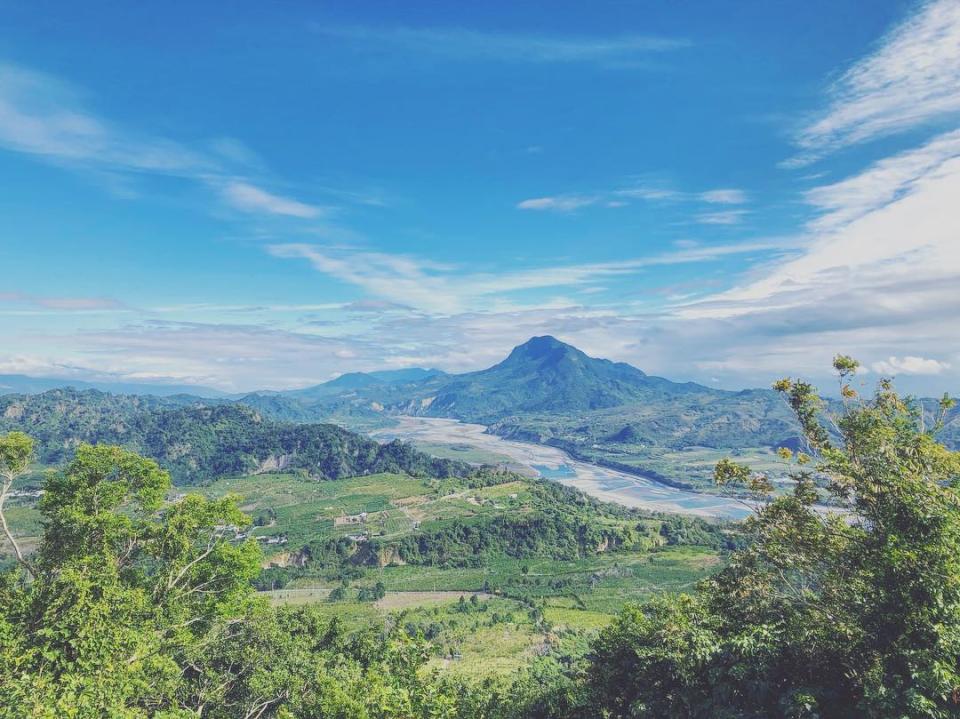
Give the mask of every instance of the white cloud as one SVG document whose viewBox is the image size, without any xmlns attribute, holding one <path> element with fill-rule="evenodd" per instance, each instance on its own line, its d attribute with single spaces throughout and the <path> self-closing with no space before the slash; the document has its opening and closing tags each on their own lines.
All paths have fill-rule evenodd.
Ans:
<svg viewBox="0 0 960 719">
<path fill-rule="evenodd" d="M 746 203 L 748 199 L 746 194 L 743 190 L 737 189 L 715 189 L 701 193 L 700 198 L 707 203 L 716 204 L 741 204 Z"/>
<path fill-rule="evenodd" d="M 0 305 L 12 305 L 13 309 L 4 308 L 0 309 L 0 314 L 9 315 L 28 315 L 48 313 L 92 313 L 123 312 L 132 311 L 129 307 L 115 299 L 107 297 L 70 297 L 40 296 L 17 292 L 1 292 L 0 297 Z"/>
<path fill-rule="evenodd" d="M 231 181 L 224 186 L 222 190 L 223 197 L 231 206 L 244 212 L 263 213 L 308 219 L 318 217 L 322 212 L 321 208 L 303 203 L 292 199 L 272 194 L 246 182 L 238 181 Z"/>
<path fill-rule="evenodd" d="M 268 250 L 275 258 L 304 259 L 320 272 L 361 288 L 373 296 L 429 312 L 444 314 L 456 314 L 472 309 L 492 309 L 491 301 L 504 301 L 502 295 L 518 291 L 558 287 L 580 287 L 609 277 L 629 275 L 651 266 L 709 262 L 725 256 L 748 253 L 782 251 L 790 246 L 782 241 L 761 241 L 726 245 L 690 247 L 647 257 L 628 258 L 621 261 L 538 267 L 499 273 L 463 272 L 461 268 L 437 264 L 419 258 L 375 252 L 292 243 L 269 245 Z"/>
<path fill-rule="evenodd" d="M 226 390 L 240 390 L 267 387 L 281 388 L 304 385 L 332 377 L 336 368 L 342 366 L 342 358 L 359 349 L 365 357 L 373 354 L 372 345 L 356 339 L 352 341 L 302 332 L 292 332 L 265 325 L 222 324 L 191 322 L 159 322 L 154 321 L 80 333 L 70 338 L 69 363 L 84 377 L 115 380 L 158 379 L 219 387 Z M 34 360 L 33 374 L 64 374 L 55 365 L 46 371 L 41 360 Z"/>
<path fill-rule="evenodd" d="M 163 138 L 139 136 L 121 129 L 83 109 L 76 92 L 52 76 L 8 64 L 0 64 L 0 145 L 15 151 L 36 155 L 67 165 L 81 164 L 109 170 L 135 171 L 175 175 L 197 175 L 215 170 L 208 159 L 179 144 Z"/>
<path fill-rule="evenodd" d="M 628 205 L 631 201 L 654 202 L 685 202 L 706 205 L 743 205 L 750 199 L 744 190 L 733 188 L 720 188 L 699 192 L 686 192 L 658 186 L 639 185 L 639 186 L 586 194 L 567 194 L 526 199 L 517 204 L 517 208 L 527 210 L 569 212 L 584 207 L 602 203 L 606 208 L 619 208 Z M 701 221 L 707 224 L 736 224 L 747 211 L 741 209 L 731 210 L 703 214 Z"/>
<path fill-rule="evenodd" d="M 522 201 L 517 204 L 518 209 L 542 211 L 549 211 L 570 212 L 574 210 L 594 204 L 598 201 L 596 197 L 577 195 L 565 195 L 567 196 L 544 197 L 528 199 Z"/>
<path fill-rule="evenodd" d="M 918 314 L 934 309 L 928 302 L 941 300 L 932 290 L 941 281 L 960 281 L 960 263 L 955 224 L 946 218 L 956 217 L 956 198 L 960 196 L 960 135 L 949 133 L 936 138 L 922 148 L 879 161 L 861 173 L 839 183 L 812 190 L 807 198 L 824 213 L 810 223 L 807 249 L 794 260 L 765 268 L 757 279 L 682 310 L 684 316 L 730 317 L 776 306 L 798 308 L 827 301 L 832 294 L 858 292 L 870 307 L 910 308 Z M 950 304 L 960 306 L 960 293 L 956 293 Z"/>
<path fill-rule="evenodd" d="M 925 145 L 878 161 L 865 171 L 841 181 L 809 190 L 805 196 L 805 200 L 823 213 L 811 225 L 811 230 L 824 231 L 838 228 L 879 209 L 914 191 L 919 183 L 944 171 L 949 172 L 947 161 L 960 156 L 960 129 L 934 138 Z"/>
<path fill-rule="evenodd" d="M 960 254 L 956 231 L 960 190 L 960 129 L 941 133 L 920 146 L 884 158 L 842 180 L 810 189 L 803 198 L 817 212 L 801 236 L 802 250 L 795 258 L 754 266 L 734 288 L 676 306 L 669 329 L 708 346 L 715 341 L 713 356 L 694 362 L 701 372 L 724 372 L 724 378 L 769 372 L 820 373 L 834 352 L 843 351 L 862 358 L 889 357 L 869 365 L 877 372 L 902 375 L 917 386 L 943 391 L 943 376 L 953 369 L 947 362 L 923 358 L 931 355 L 960 356 L 960 339 L 952 329 L 960 312 Z M 830 109 L 806 129 L 798 141 L 805 155 L 793 164 L 800 164 L 839 147 L 917 125 L 960 106 L 960 5 L 955 2 L 922 3 L 917 14 L 887 35 L 875 53 L 855 65 L 835 83 Z M 736 343 L 724 344 L 723 336 L 736 338 Z M 922 380 L 937 375 L 936 385 Z M 685 340 L 670 339 L 682 348 Z M 903 356 L 906 347 L 915 353 Z"/>
<path fill-rule="evenodd" d="M 856 63 L 840 76 L 830 89 L 831 102 L 827 110 L 818 118 L 802 129 L 796 140 L 803 153 L 788 164 L 801 165 L 837 148 L 905 130 L 938 118 L 960 113 L 960 4 L 955 0 L 931 0 L 921 3 L 916 12 L 889 32 L 880 42 L 876 51 Z"/>
<path fill-rule="evenodd" d="M 703 213 L 696 216 L 696 220 L 701 224 L 714 225 L 732 225 L 739 224 L 747 214 L 747 210 L 737 210 L 726 210 L 717 212 Z"/>
<path fill-rule="evenodd" d="M 902 357 L 890 356 L 887 360 L 875 362 L 871 365 L 871 369 L 879 374 L 888 375 L 938 375 L 950 368 L 950 364 L 933 359 L 914 356 L 906 356 Z"/>
<path fill-rule="evenodd" d="M 275 304 L 260 305 L 242 304 L 198 303 L 188 303 L 190 304 L 168 305 L 156 306 L 145 309 L 148 314 L 173 314 L 222 313 L 245 314 L 276 313 L 297 313 L 344 309 L 348 304 L 342 303 Z"/>
<path fill-rule="evenodd" d="M 684 199 L 685 195 L 675 190 L 658 187 L 641 186 L 616 190 L 613 194 L 620 197 L 651 201 L 668 201 Z"/>
<path fill-rule="evenodd" d="M 244 212 L 312 219 L 322 215 L 322 208 L 270 193 L 240 177 L 240 172 L 260 165 L 255 155 L 237 140 L 221 138 L 209 143 L 210 151 L 193 149 L 170 139 L 136 132 L 100 117 L 84 107 L 78 92 L 54 77 L 9 64 L 0 64 L 0 147 L 34 156 L 59 166 L 87 171 L 115 186 L 143 174 L 177 177 L 217 192 L 234 208 Z"/>
<path fill-rule="evenodd" d="M 609 37 L 574 37 L 486 32 L 457 28 L 422 28 L 400 27 L 332 26 L 316 24 L 312 29 L 319 34 L 373 48 L 380 52 L 386 47 L 415 52 L 441 55 L 450 59 L 502 62 L 557 63 L 619 63 L 635 61 L 651 54 L 677 50 L 688 46 L 689 42 L 683 39 L 641 35 L 628 35 Z"/>
<path fill-rule="evenodd" d="M 679 366 L 693 364 L 697 372 L 751 383 L 750 378 L 793 372 L 823 379 L 832 354 L 840 351 L 864 359 L 894 356 L 875 365 L 875 370 L 900 376 L 913 392 L 937 393 L 956 388 L 955 370 L 944 361 L 936 365 L 916 358 L 960 355 L 960 339 L 954 329 L 960 310 L 960 255 L 956 236 L 957 199 L 960 195 L 960 152 L 948 133 L 917 149 L 884 159 L 848 179 L 812 191 L 807 198 L 821 213 L 809 223 L 800 252 L 794 258 L 756 265 L 734 288 L 676 305 L 658 333 L 660 341 L 671 344 Z M 686 347 L 689 357 L 678 354 Z"/>
</svg>

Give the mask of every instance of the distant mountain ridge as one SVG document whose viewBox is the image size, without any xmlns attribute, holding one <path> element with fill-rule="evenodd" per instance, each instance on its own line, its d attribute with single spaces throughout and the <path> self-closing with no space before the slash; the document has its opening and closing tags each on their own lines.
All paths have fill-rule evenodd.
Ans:
<svg viewBox="0 0 960 719">
<path fill-rule="evenodd" d="M 204 398 L 185 395 L 128 397 L 148 410 L 241 404 L 251 408 L 266 420 L 289 423 L 333 422 L 355 428 L 383 427 L 395 415 L 453 418 L 487 425 L 491 432 L 509 438 L 553 444 L 580 458 L 634 471 L 656 470 L 676 478 L 694 473 L 702 483 L 708 480 L 710 463 L 682 453 L 695 448 L 725 452 L 797 445 L 798 427 L 788 408 L 775 391 L 764 389 L 726 391 L 690 382 L 681 383 L 650 375 L 626 363 L 595 358 L 551 336 L 539 336 L 515 347 L 502 361 L 486 369 L 462 374 L 450 374 L 423 368 L 348 373 L 316 386 L 281 392 L 257 392 L 239 397 Z M 940 437 L 948 446 L 960 446 L 960 410 L 953 410 Z"/>
<path fill-rule="evenodd" d="M 357 390 L 412 383 L 447 375 L 439 370 L 414 367 L 394 370 L 384 370 L 369 372 L 352 372 L 343 374 L 333 380 L 317 385 L 305 388 L 285 391 L 280 393 L 286 396 L 309 399 L 330 396 L 335 394 Z"/>
<path fill-rule="evenodd" d="M 220 398 L 227 397 L 228 393 L 211 388 L 198 385 L 151 383 L 92 381 L 86 381 L 69 378 L 37 377 L 20 374 L 0 374 L 0 394 L 33 394 L 55 389 L 71 388 L 78 390 L 90 389 L 117 394 L 126 394 L 162 396 L 186 395 L 207 398 Z"/>
<path fill-rule="evenodd" d="M 36 439 L 38 459 L 45 464 L 61 464 L 69 460 L 80 442 L 117 444 L 157 460 L 179 484 L 198 484 L 219 478 L 275 471 L 300 471 L 315 479 L 332 479 L 382 472 L 401 472 L 437 477 L 465 474 L 470 468 L 458 462 L 430 457 L 399 441 L 383 444 L 332 424 L 279 422 L 265 418 L 252 408 L 233 402 L 206 403 L 202 401 L 129 395 L 115 395 L 92 390 L 78 391 L 69 387 L 32 395 L 0 395 L 0 433 L 19 429 Z"/>
<path fill-rule="evenodd" d="M 514 348 L 505 360 L 488 369 L 450 377 L 425 407 L 423 413 L 435 416 L 449 416 L 486 423 L 501 419 L 505 415 L 533 412 L 581 412 L 615 407 L 671 393 L 684 394 L 695 392 L 714 394 L 716 390 L 693 384 L 681 384 L 650 376 L 629 364 L 591 357 L 582 351 L 551 336 L 540 336 Z"/>
</svg>

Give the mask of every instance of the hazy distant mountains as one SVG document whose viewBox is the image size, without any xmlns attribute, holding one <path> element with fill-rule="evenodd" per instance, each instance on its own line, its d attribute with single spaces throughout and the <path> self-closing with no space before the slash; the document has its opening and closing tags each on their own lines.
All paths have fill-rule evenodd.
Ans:
<svg viewBox="0 0 960 719">
<path fill-rule="evenodd" d="M 394 386 L 415 383 L 435 378 L 449 376 L 439 370 L 418 368 L 407 368 L 405 369 L 346 373 L 328 382 L 308 388 L 279 393 L 288 396 L 306 400 L 322 398 L 359 390 L 381 390 Z"/>
<path fill-rule="evenodd" d="M 256 410 L 235 402 L 205 403 L 197 398 L 117 395 L 91 390 L 65 388 L 32 395 L 0 395 L 0 433 L 17 429 L 29 433 L 37 442 L 37 457 L 43 464 L 56 465 L 69 460 L 79 442 L 119 444 L 158 461 L 179 484 L 196 484 L 221 478 L 273 471 L 299 471 L 316 479 L 334 479 L 380 472 L 396 472 L 437 477 L 467 473 L 466 464 L 433 458 L 397 441 L 385 445 L 332 424 L 281 422 L 265 418 Z"/>
<path fill-rule="evenodd" d="M 717 391 L 692 383 L 676 383 L 657 377 L 651 377 L 633 366 L 590 357 L 578 349 L 549 336 L 534 338 L 514 349 L 505 360 L 486 370 L 447 377 L 432 398 L 420 398 L 424 413 L 437 416 L 447 416 L 487 423 L 499 421 L 505 416 L 527 413 L 579 413 L 657 399 L 695 394 L 718 396 Z"/>
<path fill-rule="evenodd" d="M 774 447 L 796 444 L 799 429 L 781 398 L 772 390 L 756 389 L 733 392 L 651 376 L 630 365 L 592 357 L 550 336 L 536 337 L 513 349 L 503 361 L 485 370 L 455 375 L 422 368 L 363 373 L 349 373 L 321 385 L 285 392 L 256 392 L 240 397 L 201 397 L 175 393 L 183 388 L 164 387 L 162 393 L 153 385 L 111 385 L 114 392 L 132 389 L 151 394 L 115 400 L 127 410 L 135 403 L 137 410 L 166 410 L 240 404 L 253 409 L 263 418 L 276 422 L 303 423 L 331 422 L 359 429 L 388 423 L 396 415 L 444 417 L 485 424 L 498 435 L 557 445 L 582 458 L 626 469 L 653 473 L 679 481 L 706 482 L 718 452 L 765 452 Z M 27 392 L 42 391 L 57 381 L 18 377 L 5 383 Z M 960 445 L 960 415 L 955 411 L 940 438 L 949 445 Z M 96 401 L 104 415 L 97 421 L 110 422 L 110 402 Z M 59 421 L 74 421 L 68 413 Z M 5 381 L 0 376 L 0 395 Z"/>
<path fill-rule="evenodd" d="M 446 417 L 489 425 L 498 433 L 539 441 L 559 439 L 630 445 L 647 444 L 682 447 L 694 444 L 715 447 L 767 446 L 787 442 L 797 433 L 789 412 L 774 392 L 767 390 L 723 391 L 692 383 L 679 383 L 649 375 L 631 365 L 590 357 L 575 347 L 548 336 L 534 338 L 515 348 L 502 362 L 482 371 L 453 375 L 421 370 L 414 375 L 379 377 L 367 374 L 351 374 L 306 390 L 268 395 L 258 393 L 240 400 L 288 419 L 297 419 L 297 415 L 360 419 L 393 414 Z"/>
<path fill-rule="evenodd" d="M 71 388 L 79 390 L 91 389 L 118 394 L 129 394 L 163 396 L 169 396 L 181 394 L 209 398 L 227 397 L 227 393 L 211 388 L 195 385 L 175 385 L 155 383 L 140 383 L 83 381 L 67 378 L 34 377 L 18 374 L 0 375 L 0 395 L 13 393 L 32 394 L 60 388 Z"/>
</svg>

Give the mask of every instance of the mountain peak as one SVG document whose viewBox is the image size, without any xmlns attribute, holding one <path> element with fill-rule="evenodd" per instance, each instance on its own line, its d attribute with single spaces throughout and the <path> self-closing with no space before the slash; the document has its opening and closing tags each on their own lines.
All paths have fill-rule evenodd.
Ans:
<svg viewBox="0 0 960 719">
<path fill-rule="evenodd" d="M 550 335 L 533 337 L 524 343 L 515 347 L 508 357 L 506 361 L 522 359 L 540 359 L 550 356 L 559 356 L 565 354 L 582 354 L 579 350 L 571 345 L 564 343 Z"/>
</svg>

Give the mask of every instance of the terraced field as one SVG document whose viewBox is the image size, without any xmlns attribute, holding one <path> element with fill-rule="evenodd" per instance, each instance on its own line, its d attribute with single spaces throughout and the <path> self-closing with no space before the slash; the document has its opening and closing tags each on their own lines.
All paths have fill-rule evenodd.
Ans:
<svg viewBox="0 0 960 719">
<path fill-rule="evenodd" d="M 524 482 L 513 482 L 468 490 L 455 480 L 421 479 L 399 474 L 380 474 L 342 480 L 317 482 L 290 474 L 264 474 L 258 476 L 221 480 L 201 490 L 211 498 L 233 493 L 241 497 L 241 507 L 257 522 L 250 535 L 257 537 L 286 537 L 285 547 L 297 547 L 319 538 L 346 536 L 374 536 L 390 539 L 406 535 L 418 529 L 441 525 L 445 521 L 529 510 L 532 496 Z M 268 554 L 278 553 L 281 549 L 266 545 Z"/>
<path fill-rule="evenodd" d="M 483 568 L 452 569 L 408 566 L 386 567 L 352 584 L 348 600 L 330 601 L 331 591 L 343 583 L 313 579 L 297 581 L 283 590 L 263 593 L 277 604 L 316 604 L 327 616 L 337 617 L 349 627 L 359 627 L 374 621 L 401 625 L 432 640 L 437 654 L 431 667 L 475 678 L 495 674 L 507 674 L 528 662 L 531 656 L 557 648 L 557 644 L 584 643 L 607 624 L 624 605 L 661 593 L 687 590 L 717 569 L 721 560 L 715 551 L 694 547 L 668 547 L 655 552 L 624 552 L 570 562 L 551 560 L 499 560 Z M 387 590 L 384 599 L 367 603 L 356 599 L 356 590 L 380 581 Z"/>
<path fill-rule="evenodd" d="M 549 509 L 550 495 L 537 488 L 537 480 L 501 478 L 497 483 L 473 487 L 461 479 L 426 479 L 397 474 L 380 474 L 333 481 L 315 481 L 296 474 L 279 473 L 225 479 L 195 490 L 212 497 L 237 494 L 244 510 L 254 521 L 253 527 L 237 529 L 241 535 L 257 538 L 265 553 L 264 566 L 277 565 L 297 570 L 296 578 L 282 577 L 277 589 L 262 594 L 274 604 L 311 604 L 352 630 L 379 624 L 397 625 L 428 638 L 436 653 L 430 667 L 471 677 L 510 673 L 542 653 L 576 651 L 625 604 L 659 593 L 687 590 L 718 567 L 723 559 L 716 550 L 693 546 L 664 546 L 660 518 L 632 518 L 589 512 L 596 526 L 637 527 L 637 547 L 567 559 L 534 556 L 522 558 L 490 553 L 467 565 L 408 564 L 396 557 L 383 566 L 360 566 L 337 569 L 301 565 L 300 548 L 338 539 L 358 547 L 363 541 L 389 543 L 455 526 L 473 525 L 492 519 L 521 518 Z M 27 549 L 34 547 L 29 538 L 39 534 L 39 514 L 30 501 L 16 501 L 9 509 L 9 517 Z"/>
</svg>

